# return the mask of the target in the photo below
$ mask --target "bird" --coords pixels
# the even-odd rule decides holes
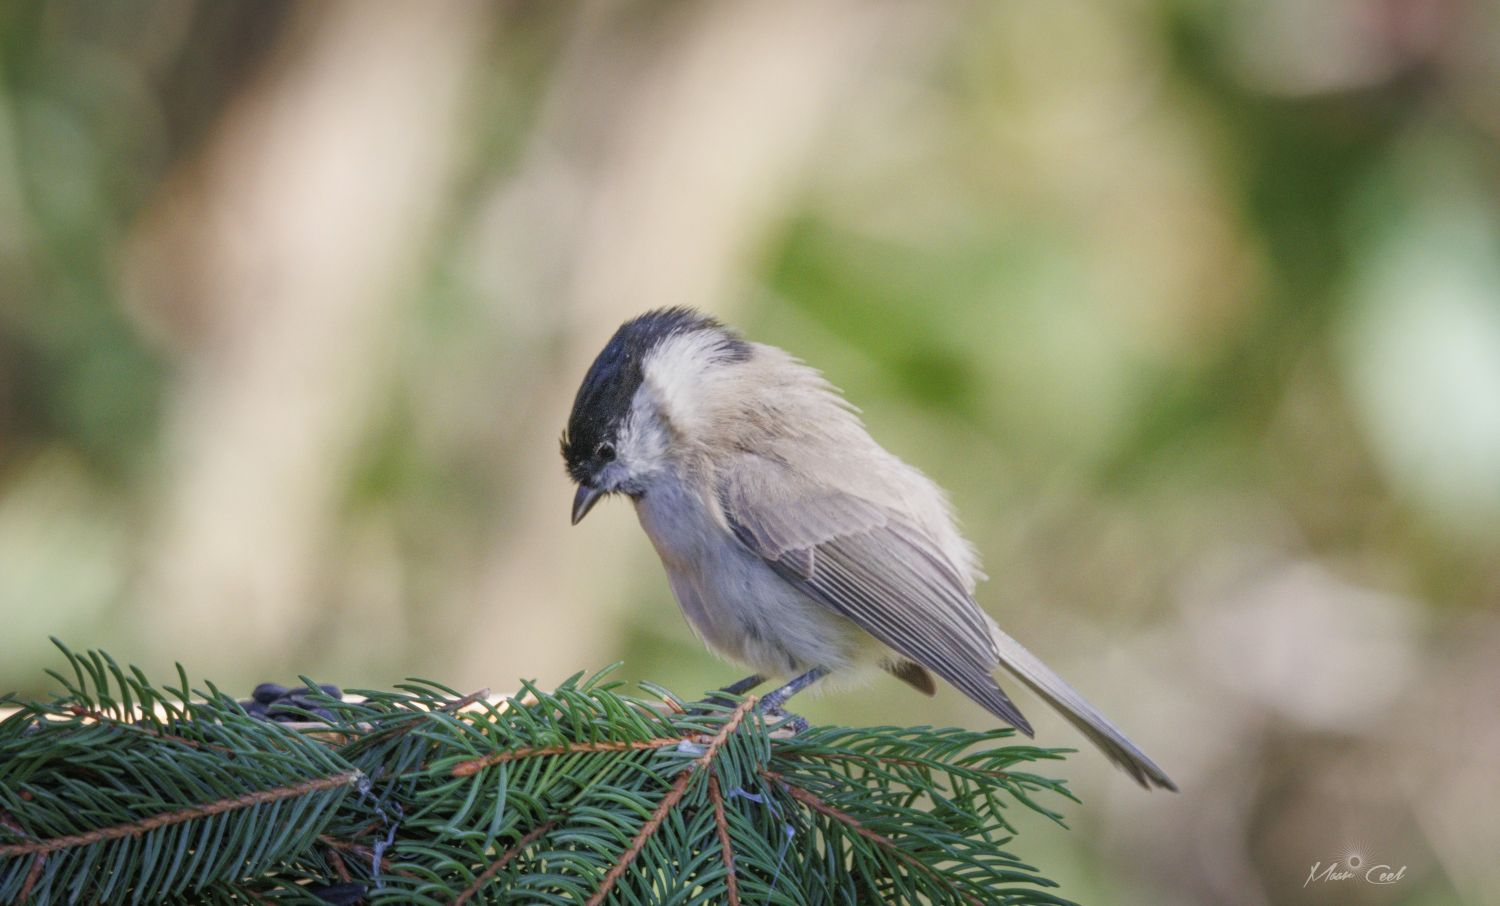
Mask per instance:
[[[961,535],[947,495],[927,476],[874,441],[855,409],[819,371],[777,347],[750,341],[716,319],[685,306],[650,310],[623,323],[596,357],[579,386],[560,444],[567,474],[577,486],[570,517],[575,526],[606,496],[628,497],[663,566],[672,592],[697,636],[718,656],[749,666],[755,673],[722,690],[743,695],[775,677],[790,678],[757,703],[767,716],[780,715],[791,696],[829,676],[856,681],[884,670],[928,696],[936,692],[934,674],[1028,737],[1035,731],[993,675],[1001,666],[1059,713],[1144,788],[1178,789],[1171,779],[1094,706],[994,622],[973,597],[981,573],[976,549]]]

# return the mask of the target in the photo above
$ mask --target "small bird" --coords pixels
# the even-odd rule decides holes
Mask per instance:
[[[1177,788],[1163,771],[1067,683],[997,626],[972,597],[980,573],[975,550],[958,532],[946,495],[930,479],[877,444],[839,392],[817,371],[777,347],[749,342],[717,321],[688,308],[652,310],[623,324],[593,362],[579,389],[560,445],[568,474],[578,486],[571,513],[575,526],[605,495],[622,494],[632,499],[640,522],[661,559],[674,595],[698,636],[718,655],[750,666],[756,673],[724,690],[742,695],[774,676],[792,678],[759,702],[764,713],[778,716],[789,697],[827,675],[861,677],[880,667],[928,696],[935,693],[934,673],[1029,737],[1033,729],[993,677],[1001,665],[1067,719],[1143,787]]]

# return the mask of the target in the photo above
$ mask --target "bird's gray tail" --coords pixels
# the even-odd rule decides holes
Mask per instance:
[[[1177,787],[1169,777],[1116,727],[1076,691],[1018,642],[996,627],[994,632],[1000,663],[1081,731],[1112,761],[1148,790],[1152,785],[1176,792]]]

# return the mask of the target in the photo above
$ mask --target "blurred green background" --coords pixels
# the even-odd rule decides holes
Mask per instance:
[[[1183,786],[1182,795],[1145,795],[1089,749],[1061,766],[1085,802],[1068,810],[1072,832],[1030,822],[1019,848],[1086,904],[1500,903],[1500,720],[1500,10],[1482,0],[1009,0],[1005,2],[312,3],[173,2],[4,3],[0,17],[0,691],[44,694],[52,634],[158,672],[176,660],[232,689],[303,673],[348,686],[384,687],[410,674],[496,691],[624,661],[619,674],[694,694],[740,675],[703,652],[680,617],[630,508],[614,502],[574,530],[556,442],[581,373],[619,321],[655,305],[694,304],[819,366],[863,409],[874,435],[947,486],[990,575],[980,601],[1111,715]],[[993,719],[949,689],[932,702],[889,680],[802,702],[814,720],[989,725]],[[1305,882],[1314,864],[1354,857],[1408,868],[1398,883]],[[1078,734],[1021,694],[1044,745],[1081,745]]]

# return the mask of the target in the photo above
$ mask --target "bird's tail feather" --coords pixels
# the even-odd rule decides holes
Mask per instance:
[[[996,628],[994,634],[1001,664],[1073,724],[1111,760],[1147,789],[1153,785],[1173,791],[1178,789],[1171,779],[1118,729],[1075,690],[1013,638]]]

